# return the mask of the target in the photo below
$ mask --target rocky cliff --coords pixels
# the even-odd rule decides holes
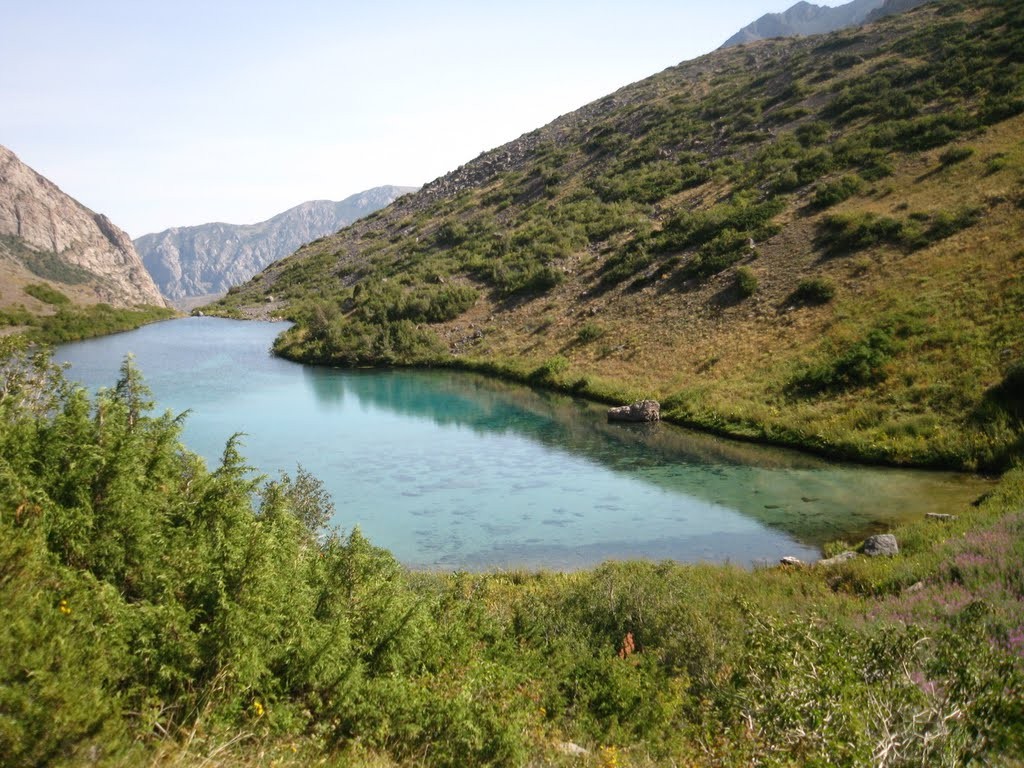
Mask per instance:
[[[21,287],[32,282],[45,282],[58,285],[78,303],[102,302],[121,307],[143,304],[164,306],[164,301],[127,235],[102,214],[95,213],[63,192],[54,184],[23,163],[7,148],[0,146],[0,260],[4,303],[16,303],[21,297]]]
[[[820,6],[801,1],[782,13],[766,14],[731,37],[723,44],[723,48],[763,39],[819,34],[834,31],[865,22],[870,14],[884,5],[884,0],[855,0],[837,7]]]
[[[414,187],[382,186],[353,195],[339,202],[322,200],[305,202],[258,224],[238,225],[215,223],[170,229],[138,238],[135,243],[145,265],[165,296],[172,300],[223,293],[230,287],[246,281],[268,264],[289,254],[305,243],[334,232],[387,205],[403,194],[415,191]]]

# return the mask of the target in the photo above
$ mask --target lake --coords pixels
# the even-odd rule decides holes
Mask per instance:
[[[231,435],[244,432],[243,453],[257,471],[273,476],[301,465],[321,479],[338,508],[334,524],[345,530],[357,525],[372,540],[412,567],[474,570],[523,567],[579,568],[609,559],[642,558],[757,564],[788,555],[815,560],[825,542],[839,538],[854,540],[931,511],[959,511],[991,486],[971,475],[877,468],[829,462],[796,452],[729,441],[671,426],[607,424],[606,406],[463,372],[422,370],[352,371],[303,366],[270,356],[269,347],[283,324],[187,317],[128,332],[58,347],[55,359],[72,364],[68,376],[90,388],[114,385],[123,356],[133,352],[160,410],[190,411],[182,439],[213,467]]]

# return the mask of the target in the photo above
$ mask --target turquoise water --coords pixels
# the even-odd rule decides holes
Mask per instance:
[[[825,541],[858,537],[928,512],[960,509],[987,489],[985,481],[962,475],[872,468],[826,462],[794,452],[731,442],[666,425],[608,425],[603,406],[470,374],[444,371],[346,371],[302,366],[272,357],[267,351],[281,324],[190,318],[150,325],[132,332],[61,346],[55,357],[72,364],[69,375],[89,387],[113,386],[124,354],[134,353],[161,410],[190,411],[183,438],[188,446],[215,464],[231,434],[244,431],[243,453],[256,470],[273,475],[302,465],[320,478],[334,498],[339,528],[358,526],[373,541],[413,567],[473,569],[531,567],[575,568],[627,557],[750,564],[790,555],[814,560]]]

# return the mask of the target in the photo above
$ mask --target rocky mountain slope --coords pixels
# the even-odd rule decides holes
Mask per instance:
[[[381,186],[351,196],[339,202],[322,200],[305,202],[258,224],[240,225],[217,223],[175,228],[137,238],[134,243],[146,267],[165,296],[173,300],[223,293],[230,287],[242,283],[268,264],[289,254],[302,245],[325,235],[333,233],[356,220],[389,204],[402,195],[415,191],[416,187]]]
[[[614,402],[655,396],[671,419],[726,433],[876,461],[993,468],[1024,452],[1024,85],[1024,6],[1007,0],[983,0],[972,5],[936,0],[909,12],[825,36],[763,41],[715,52],[638,82],[478,158],[387,208],[270,266],[214,308],[227,316],[287,315],[298,323],[278,340],[277,351],[293,359],[334,365],[451,364],[478,368]]]
[[[0,307],[22,306],[32,311],[48,312],[49,306],[23,289],[31,284],[55,287],[78,304],[106,303],[116,307],[143,305],[164,306],[164,301],[127,235],[102,214],[95,213],[63,192],[54,184],[23,163],[7,148],[0,146]]]
[[[846,4],[834,7],[821,6],[802,1],[783,12],[767,14],[742,29],[724,43],[723,48],[763,39],[821,34],[877,20],[891,14],[908,10],[928,0],[854,0]]]

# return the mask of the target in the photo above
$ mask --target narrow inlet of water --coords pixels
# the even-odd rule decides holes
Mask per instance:
[[[785,554],[814,560],[827,540],[855,539],[931,512],[961,510],[991,486],[987,481],[970,475],[879,468],[828,462],[796,452],[728,441],[667,425],[608,425],[603,406],[459,371],[347,371],[302,366],[270,356],[269,347],[282,324],[190,318],[154,324],[131,332],[60,346],[55,358],[71,364],[69,377],[92,389],[114,385],[123,356],[134,354],[160,410],[189,411],[184,443],[215,466],[230,435],[243,432],[243,454],[257,471],[273,476],[301,465],[321,479],[337,507],[335,525],[346,530],[358,525],[369,538],[412,567],[474,569],[526,567],[579,568],[610,559],[641,558],[749,564],[774,561]]]

